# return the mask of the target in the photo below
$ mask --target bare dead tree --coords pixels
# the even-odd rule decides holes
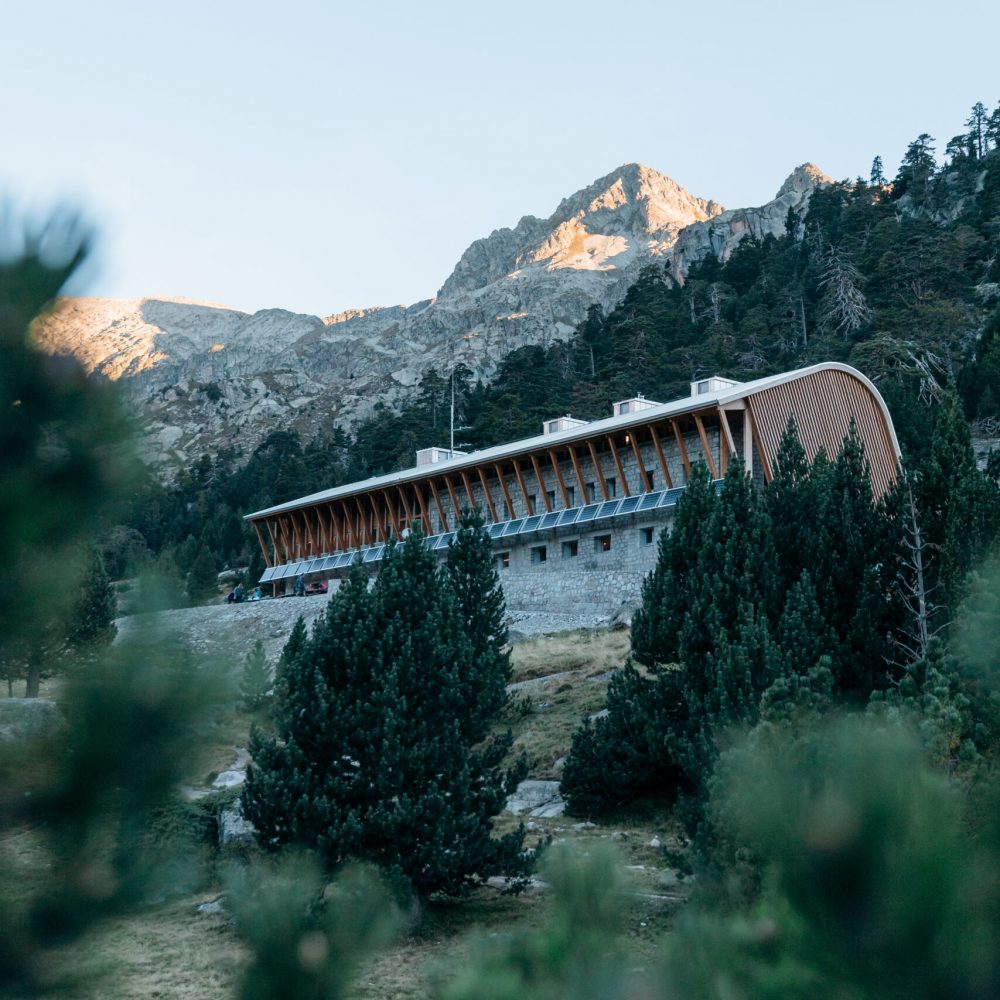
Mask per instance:
[[[893,644],[898,654],[895,663],[908,671],[928,658],[932,639],[949,625],[949,621],[938,625],[936,620],[944,608],[931,599],[931,594],[936,588],[927,586],[926,556],[930,547],[922,535],[917,507],[910,483],[906,480],[905,528],[903,542],[904,553],[896,580],[897,592],[906,613],[906,619],[893,638]]]
[[[868,323],[874,312],[867,304],[862,288],[863,278],[846,251],[831,244],[823,256],[824,270],[819,284],[823,292],[820,304],[820,321],[823,326],[841,333],[846,338]]]

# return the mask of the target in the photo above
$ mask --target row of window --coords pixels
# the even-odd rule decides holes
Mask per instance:
[[[598,498],[598,485],[595,480],[585,483],[587,496],[586,503],[598,502],[598,499],[604,499],[603,493]],[[604,480],[604,490],[607,494],[608,500],[617,497],[617,477],[609,477]],[[553,489],[545,491],[549,508],[558,510],[561,504],[557,500],[561,501],[561,495]],[[568,507],[576,507],[576,486],[566,484]],[[528,494],[528,514],[540,513],[537,509],[537,494]],[[646,475],[649,479],[651,491],[656,489],[655,473],[646,469]]]
[[[604,553],[612,550],[612,535],[609,533],[592,536],[593,553]],[[576,558],[579,554],[580,539],[572,539],[561,542],[561,558],[566,559]],[[538,545],[530,548],[530,560],[532,564],[537,564],[547,562],[549,545]],[[651,527],[640,527],[639,532],[640,544],[644,546],[652,545],[655,539],[655,529]],[[510,566],[510,551],[497,552],[498,567],[502,569]]]

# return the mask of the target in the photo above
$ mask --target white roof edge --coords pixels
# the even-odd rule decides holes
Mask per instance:
[[[764,389],[798,379],[825,370],[841,370],[862,382],[871,392],[881,408],[897,459],[902,457],[888,408],[874,384],[858,370],[840,362],[823,362],[804,368],[743,383],[719,391],[652,406],[634,413],[587,422],[580,426],[549,434],[543,434],[468,453],[460,457],[428,465],[411,467],[400,471],[346,484],[244,515],[246,521],[311,506],[312,504],[365,492],[372,489],[404,484],[427,477],[473,467],[484,461],[494,461],[545,446],[549,447],[585,439],[595,432],[610,431],[644,423],[659,416],[682,415],[687,412],[704,408],[706,404],[724,405],[744,398]]]

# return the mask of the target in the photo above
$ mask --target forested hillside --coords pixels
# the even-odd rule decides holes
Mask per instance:
[[[583,419],[608,415],[611,401],[639,393],[663,402],[686,394],[689,380],[714,373],[745,380],[821,361],[847,361],[874,380],[889,403],[908,464],[925,461],[943,389],[954,379],[968,420],[995,429],[1000,409],[1000,108],[990,112],[977,103],[962,133],[945,144],[945,165],[938,167],[934,139],[924,133],[908,146],[895,176],[888,179],[879,156],[867,176],[817,189],[803,218],[790,211],[784,236],[759,241],[747,236],[724,263],[710,257],[693,266],[681,285],[665,269],[648,268],[611,313],[594,306],[571,340],[547,347],[528,346],[506,356],[490,385],[472,381],[468,369],[426,372],[411,403],[398,412],[383,410],[359,427],[352,440],[340,432],[305,443],[285,431],[273,434],[248,458],[232,451],[200,462],[170,488],[149,480],[136,494],[122,524],[110,527],[104,553],[113,575],[129,574],[153,557],[180,582],[203,552],[216,570],[257,560],[256,544],[242,525],[241,514],[314,491],[411,465],[416,448],[448,442],[452,383],[455,395],[457,448],[475,449],[537,433],[541,419],[568,412]]]

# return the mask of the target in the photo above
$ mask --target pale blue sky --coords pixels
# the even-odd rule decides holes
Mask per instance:
[[[468,243],[529,213],[547,217],[562,198],[625,162],[640,161],[669,175],[696,194],[735,208],[767,201],[794,166],[809,159],[836,178],[867,173],[873,156],[881,152],[891,176],[909,140],[927,130],[942,150],[978,99],[995,108],[1000,95],[996,41],[1000,34],[1000,4],[970,0],[822,4],[709,0],[699,3],[510,2],[503,4],[450,3],[188,2],[10,0],[0,14],[0,194],[33,211],[67,199],[84,208],[101,232],[85,291],[105,296],[180,295],[250,310],[273,306],[322,314],[352,307],[409,302],[434,294]]]

